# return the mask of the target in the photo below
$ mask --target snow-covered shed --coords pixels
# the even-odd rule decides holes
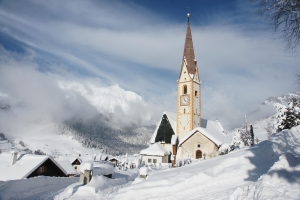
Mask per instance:
[[[158,142],[159,143],[155,143],[146,149],[145,149],[139,152],[142,156],[142,161],[146,163],[155,163],[153,164],[160,163],[167,163],[169,162],[169,158],[170,152],[168,151]]]
[[[19,156],[15,152],[10,154],[6,153],[0,154],[0,163],[2,163],[0,167],[0,180],[4,181],[11,180],[29,178],[37,176],[46,176],[67,177],[68,175],[64,168],[60,166],[60,164],[55,161],[51,156],[43,155],[23,154]]]

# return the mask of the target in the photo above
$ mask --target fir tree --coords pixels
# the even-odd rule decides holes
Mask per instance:
[[[300,117],[299,112],[300,108],[298,107],[300,106],[299,101],[297,101],[294,97],[290,103],[289,103],[287,107],[283,105],[279,104],[274,104],[277,110],[277,114],[276,117],[277,119],[274,124],[275,127],[278,132],[283,130],[284,129],[290,129],[295,126],[300,125]]]

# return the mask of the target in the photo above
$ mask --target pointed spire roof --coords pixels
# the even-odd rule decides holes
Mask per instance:
[[[190,25],[190,15],[189,13],[187,14],[188,18],[188,24],[186,34],[185,43],[184,47],[183,60],[186,59],[187,65],[187,67],[189,74],[194,74],[196,70],[196,66],[195,59],[194,51],[192,37]]]

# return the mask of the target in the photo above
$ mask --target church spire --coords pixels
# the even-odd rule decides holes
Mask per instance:
[[[189,74],[194,74],[196,70],[196,65],[194,51],[192,37],[190,25],[190,15],[189,13],[187,14],[188,20],[188,24],[186,33],[185,44],[184,48],[183,59],[185,59],[187,63],[187,67]]]

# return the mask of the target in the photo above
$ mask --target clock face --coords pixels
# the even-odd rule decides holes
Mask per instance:
[[[185,106],[189,105],[190,100],[188,95],[182,95],[180,100],[181,104],[181,106]]]

